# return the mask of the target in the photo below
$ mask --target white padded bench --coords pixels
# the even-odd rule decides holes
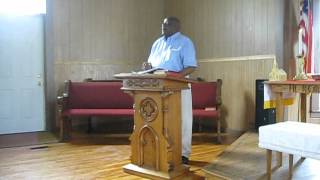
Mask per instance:
[[[282,165],[282,153],[286,153],[289,154],[289,178],[292,174],[293,155],[298,155],[302,157],[306,157],[320,160],[320,124],[316,124],[297,122],[287,121],[274,124],[259,127],[259,147],[267,149],[267,173],[268,179],[271,179],[271,173],[272,151],[278,152],[277,157],[277,165],[280,166]]]

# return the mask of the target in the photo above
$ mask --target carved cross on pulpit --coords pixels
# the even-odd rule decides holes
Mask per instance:
[[[140,113],[143,118],[146,122],[150,122],[155,119],[158,113],[158,108],[156,102],[150,98],[145,98],[147,99],[142,100],[140,107],[141,107],[140,109]]]

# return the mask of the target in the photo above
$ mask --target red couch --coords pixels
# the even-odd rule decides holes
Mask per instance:
[[[121,90],[122,85],[122,81],[97,81],[77,82],[65,81],[65,89],[63,95],[57,97],[58,101],[60,116],[59,114],[60,124],[60,136],[61,140],[65,140],[69,138],[72,125],[71,118],[78,117],[87,117],[89,118],[95,116],[122,117],[133,117],[134,113],[133,106],[133,98]],[[192,83],[193,116],[197,119],[208,119],[217,120],[217,129],[218,139],[220,142],[220,121],[221,89],[222,81],[218,79],[216,82],[202,82]]]

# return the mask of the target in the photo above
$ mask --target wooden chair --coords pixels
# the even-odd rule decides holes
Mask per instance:
[[[192,88],[192,97],[193,113],[193,117],[197,120],[208,119],[208,118],[212,120],[217,122],[217,129],[216,131],[218,139],[218,142],[221,142],[221,103],[222,105],[221,92],[222,81],[221,79],[217,79],[217,81],[211,82],[202,82],[192,83],[191,90]],[[200,129],[201,131],[201,127],[200,125]]]

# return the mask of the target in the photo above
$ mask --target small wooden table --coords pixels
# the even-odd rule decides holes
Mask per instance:
[[[283,118],[284,114],[284,106],[281,99],[282,99],[282,94],[285,92],[299,93],[301,98],[300,102],[301,122],[306,122],[306,113],[307,105],[306,101],[308,96],[312,93],[320,92],[320,81],[316,81],[311,79],[312,80],[297,80],[277,81],[267,81],[264,83],[270,85],[271,91],[276,93],[276,122],[280,122],[284,120]]]

